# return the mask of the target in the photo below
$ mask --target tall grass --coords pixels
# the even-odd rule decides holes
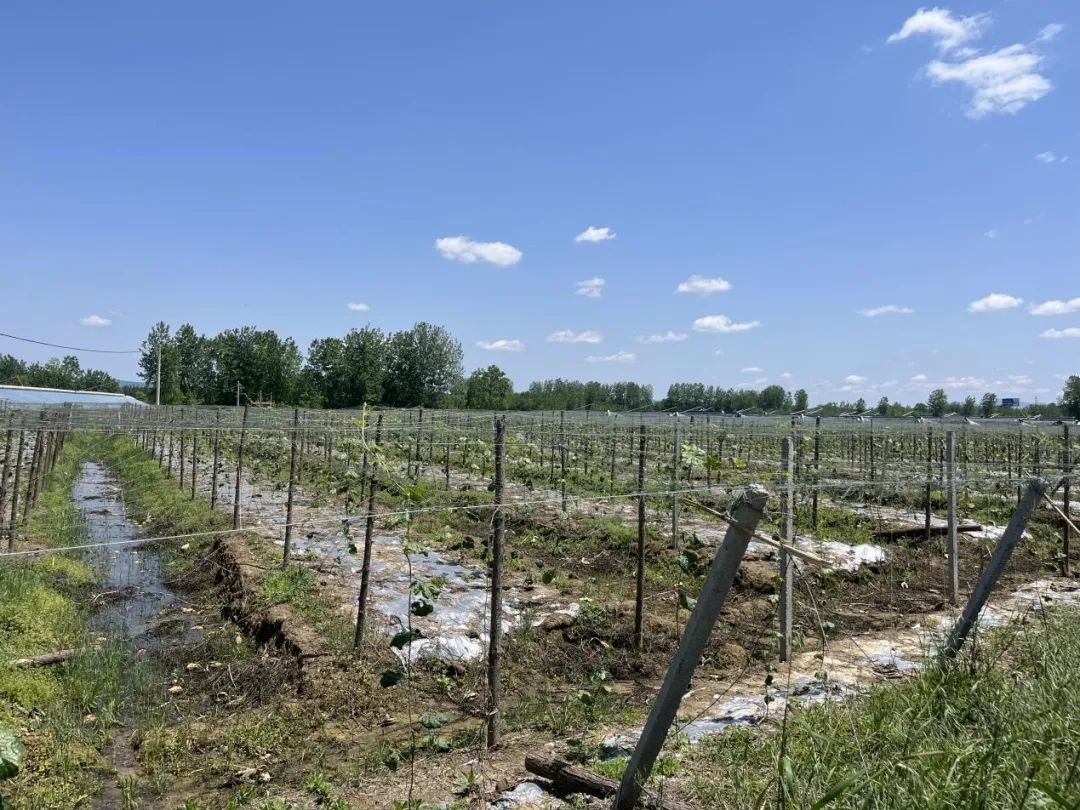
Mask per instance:
[[[784,733],[738,730],[712,737],[689,755],[686,763],[689,797],[703,807],[732,808],[775,806],[790,808],[973,808],[1080,807],[1080,690],[1075,679],[1080,669],[1080,613],[1073,610],[1047,611],[1021,631],[1003,630],[990,634],[976,651],[945,670],[931,669],[912,681],[878,686],[859,699],[795,709],[789,716]]]

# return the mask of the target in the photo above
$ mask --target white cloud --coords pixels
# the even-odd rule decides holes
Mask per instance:
[[[496,351],[519,352],[524,349],[524,344],[519,339],[498,339],[493,341],[477,341],[476,346],[485,350]]]
[[[997,311],[1014,308],[1020,306],[1023,302],[1023,298],[1015,297],[1010,295],[997,293],[993,293],[970,303],[967,308],[968,312],[975,313],[981,313],[993,311]]]
[[[1040,30],[1040,31],[1036,37],[1036,42],[1048,42],[1054,39],[1063,31],[1065,26],[1059,23],[1050,23]]]
[[[754,386],[763,385],[769,382],[767,377],[760,377],[746,383],[745,385]]]
[[[997,229],[992,229],[987,230],[984,234],[984,236],[989,239],[996,239],[999,233]]]
[[[1035,155],[1035,159],[1045,164],[1051,164],[1059,161],[1059,157],[1052,151],[1045,151]]]
[[[958,389],[961,390],[985,390],[987,387],[987,381],[983,378],[968,376],[957,377],[951,376],[946,378],[940,385],[941,388],[952,390]]]
[[[1080,297],[1067,300],[1050,300],[1037,304],[1032,305],[1030,309],[1031,315],[1048,316],[1068,314],[1075,312],[1080,311]]]
[[[722,349],[716,349],[714,353],[715,355],[720,356],[724,355],[724,350]]]
[[[984,54],[967,44],[980,38],[991,22],[991,15],[986,12],[968,17],[954,17],[949,10],[935,7],[930,9],[922,8],[905,21],[901,29],[888,37],[888,42],[898,42],[916,35],[928,36],[947,60],[938,58],[925,65],[924,74],[935,84],[958,81],[973,93],[966,112],[969,117],[977,119],[993,113],[1013,114],[1048,94],[1053,88],[1049,80],[1038,72],[1045,58],[1028,44],[1018,43]],[[1047,42],[1059,34],[1063,27],[1055,23],[1042,28],[1034,43]]]
[[[959,82],[972,91],[973,95],[966,112],[969,117],[978,119],[990,114],[1015,114],[1029,104],[1041,99],[1053,89],[1052,83],[1037,71],[1044,61],[1044,57],[1023,44],[1014,44],[993,52],[958,62],[933,61],[926,66],[926,74],[933,83]]]
[[[522,252],[511,245],[501,242],[477,242],[466,236],[439,237],[435,242],[435,247],[444,258],[468,264],[483,262],[505,267],[517,264],[523,256]]]
[[[976,14],[970,17],[953,17],[950,10],[936,7],[931,9],[921,8],[906,20],[900,30],[890,35],[886,42],[897,42],[916,35],[924,35],[933,39],[938,49],[944,53],[960,48],[968,42],[979,38],[992,21],[989,13]]]
[[[859,315],[869,318],[873,318],[888,314],[911,314],[915,311],[909,307],[892,304],[857,311]]]
[[[1029,385],[1034,381],[1029,375],[1008,375],[1007,380],[1011,383],[1018,385]]]
[[[788,372],[783,372],[780,376],[781,379],[785,380],[789,380],[793,378],[793,377],[792,373]]]
[[[867,377],[859,375],[852,374],[845,376],[844,381],[845,383],[854,385],[859,384],[866,382]]]
[[[1040,334],[1040,338],[1051,339],[1080,338],[1080,327],[1070,327],[1063,329],[1050,329],[1046,330]]]
[[[668,332],[637,337],[637,342],[645,344],[654,344],[685,341],[688,337],[688,333],[679,333],[669,330]]]
[[[911,377],[910,382],[924,382],[928,380],[927,374],[918,374]]]
[[[595,331],[587,330],[580,332],[575,332],[571,330],[559,330],[547,336],[546,341],[556,343],[579,343],[596,344],[601,342],[603,338],[601,334]]]
[[[722,315],[700,317],[693,322],[693,329],[700,332],[731,333],[747,331],[761,325],[759,321],[740,322],[742,323],[732,322],[728,316]]]
[[[112,321],[108,318],[107,318],[94,314],[87,316],[79,319],[80,325],[88,327],[105,327],[111,325]]]
[[[588,242],[595,243],[615,239],[616,235],[610,227],[599,227],[589,226],[586,230],[576,236],[574,241],[577,243]]]
[[[602,294],[603,288],[606,282],[603,278],[596,277],[581,281],[575,283],[577,288],[575,292],[576,295],[592,298],[600,298]]]
[[[764,370],[762,368],[755,366],[748,366],[750,367],[745,367],[741,369],[741,373],[760,373]]]
[[[721,277],[706,278],[695,274],[679,284],[676,289],[676,293],[691,293],[703,295],[710,295],[715,293],[727,291],[731,289],[731,284],[726,280]]]
[[[614,362],[615,363],[630,363],[636,361],[636,356],[633,352],[619,351],[609,355],[600,356],[594,355],[590,355],[585,358],[585,362],[594,363]]]
[[[347,304],[347,309],[358,312],[365,312],[370,310],[369,304],[364,303],[351,302]]]

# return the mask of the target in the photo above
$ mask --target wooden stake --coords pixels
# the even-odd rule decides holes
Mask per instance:
[[[762,516],[767,499],[767,492],[760,488],[752,487],[745,490],[737,501],[733,517],[734,525],[730,526],[709,570],[706,581],[641,735],[622,778],[613,806],[614,810],[632,810],[637,803],[685,694],[712,630],[723,606],[749,542]]]
[[[951,604],[958,604],[959,596],[959,553],[957,527],[956,468],[956,451],[955,432],[950,430],[946,434],[947,509],[948,534],[947,541],[947,562],[946,593]]]
[[[793,557],[782,549],[779,555],[779,572],[781,579],[781,585],[778,608],[780,631],[779,636],[779,662],[787,662],[791,654],[793,615],[792,615],[794,567]],[[781,439],[781,470],[782,480],[780,492],[781,538],[789,543],[793,541],[795,536],[794,523],[794,440],[788,436]]]
[[[282,568],[287,567],[289,562],[293,529],[294,497],[296,483],[297,467],[299,416],[299,408],[294,408],[293,423],[293,428],[290,432],[290,461],[286,511],[286,522],[284,534],[284,544],[282,562]],[[365,467],[367,462],[367,455],[365,450],[364,459]]]
[[[370,574],[376,506],[376,497],[379,485],[377,463],[369,466],[370,475],[364,545],[362,562],[360,590],[358,595],[356,628],[354,640],[354,648],[358,648],[362,642],[366,620],[366,611],[370,582]],[[380,445],[383,421],[383,414],[379,413],[377,420],[374,441],[375,446]]]
[[[637,553],[634,631],[634,646],[639,651],[643,648],[644,626],[645,557],[646,524],[645,483],[646,451],[646,427],[641,424],[638,450],[637,503]]]
[[[943,652],[943,659],[948,660],[956,656],[973,627],[1020,540],[1034,510],[1047,488],[1046,483],[1037,479],[1031,481],[1023,491],[1021,499],[993,553],[992,557],[982,571],[970,598],[952,631],[948,642]]]
[[[243,469],[243,458],[249,405],[244,405],[242,422],[238,446],[237,459],[235,471],[235,479],[233,509],[233,529],[240,529],[241,511],[240,505],[241,497],[241,485]]]
[[[492,536],[491,586],[488,655],[488,670],[487,745],[489,749],[498,745],[500,737],[500,664],[502,624],[502,582],[503,548],[505,528],[504,498],[505,436],[505,417],[496,417],[494,437],[495,469],[494,510]]]

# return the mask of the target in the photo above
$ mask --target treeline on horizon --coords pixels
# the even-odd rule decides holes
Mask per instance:
[[[344,336],[314,339],[304,356],[293,339],[250,326],[226,330],[212,337],[200,334],[188,323],[174,330],[161,321],[153,326],[140,349],[139,370],[145,388],[124,388],[124,392],[152,403],[160,355],[162,404],[222,405],[260,403],[317,408],[348,408],[363,405],[500,410],[654,410],[786,413],[804,411],[811,407],[806,389],[791,391],[774,384],[760,390],[712,386],[701,383],[673,383],[664,398],[656,401],[652,387],[629,381],[611,383],[557,379],[536,381],[517,393],[507,374],[495,364],[465,374],[462,344],[443,327],[420,321],[408,330],[386,332],[370,326],[352,330]],[[954,402],[940,387],[911,407],[881,397],[874,406],[861,399],[818,404],[813,411],[822,415],[859,414],[887,416],[960,414],[966,416],[1017,415],[1080,416],[1080,376],[1068,377],[1060,404],[1025,405],[1022,409],[1000,409],[995,392]],[[120,383],[106,372],[83,368],[74,356],[29,364],[10,355],[0,355],[0,384],[120,392]]]

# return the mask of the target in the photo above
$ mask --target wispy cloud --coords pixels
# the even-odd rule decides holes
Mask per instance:
[[[108,318],[103,317],[96,314],[93,314],[79,319],[79,324],[86,327],[106,327],[111,325],[112,321]]]
[[[1031,314],[1041,316],[1048,316],[1068,314],[1080,311],[1080,297],[1067,300],[1050,300],[1040,303],[1032,305],[1030,309]]]
[[[630,363],[636,361],[636,356],[634,352],[619,351],[612,354],[600,356],[596,355],[590,355],[585,358],[585,362],[592,363]]]
[[[906,20],[901,29],[888,37],[888,42],[896,42],[918,35],[930,37],[945,59],[935,59],[925,66],[924,73],[934,85],[955,82],[964,86],[973,93],[965,114],[977,120],[991,114],[1015,114],[1028,105],[1044,97],[1053,89],[1051,82],[1039,72],[1046,58],[1033,48],[1033,44],[1048,42],[1060,33],[1062,27],[1056,23],[1044,27],[1032,44],[1018,43],[984,54],[967,44],[980,38],[992,20],[989,13],[955,18],[949,10],[939,8],[927,9],[923,8]]]
[[[1059,23],[1050,23],[1040,30],[1040,31],[1036,37],[1036,41],[1041,42],[1048,42],[1054,39],[1064,30],[1065,26]]]
[[[845,383],[854,385],[857,384],[865,383],[867,378],[864,376],[853,374],[848,374],[844,379]]]
[[[868,318],[872,318],[890,314],[911,314],[915,311],[910,307],[891,304],[881,306],[867,309],[859,310],[858,314]]]
[[[1040,338],[1049,339],[1057,339],[1080,338],[1080,327],[1069,327],[1064,329],[1050,329],[1046,330],[1040,334]]]
[[[602,335],[598,332],[591,330],[587,330],[579,332],[575,332],[571,330],[559,330],[547,336],[546,341],[554,343],[577,343],[596,344],[602,342]]]
[[[937,386],[949,390],[985,390],[987,387],[987,382],[985,378],[970,376],[948,376]]]
[[[910,378],[910,382],[917,383],[921,382],[925,382],[928,380],[928,376],[925,374],[916,374]]]
[[[366,312],[370,310],[369,304],[356,302],[351,302],[347,304],[347,308],[352,311],[361,312]]]
[[[999,234],[998,229],[992,228],[984,232],[984,236],[989,239],[996,239]]]
[[[637,341],[644,344],[655,344],[684,341],[688,338],[688,334],[676,332],[670,330],[664,333],[653,334],[644,336],[638,336]]]
[[[575,237],[574,241],[578,243],[588,242],[593,243],[616,239],[616,233],[609,227],[600,227],[590,226]]]
[[[741,369],[741,373],[760,373],[764,370],[760,367],[756,366],[749,366]]]
[[[785,380],[789,380],[793,378],[793,374],[789,372],[783,372],[780,376],[781,379]]]
[[[575,294],[581,296],[592,298],[600,298],[605,284],[605,279],[598,277],[576,282],[576,287]]]
[[[692,275],[687,280],[680,283],[675,290],[676,293],[689,293],[703,295],[709,295],[730,290],[732,285],[722,277],[705,277],[698,275]]]
[[[492,351],[519,352],[524,350],[524,344],[519,339],[498,339],[493,341],[477,341],[476,346],[482,349]]]
[[[1044,151],[1035,155],[1035,159],[1040,162],[1045,164],[1062,163],[1068,162],[1068,156],[1058,156],[1054,151]]]
[[[513,246],[502,242],[478,242],[466,236],[439,237],[435,242],[435,248],[445,259],[470,264],[484,262],[503,267],[515,265],[521,260],[523,253]]]
[[[906,20],[900,30],[890,35],[886,41],[891,43],[904,40],[917,35],[930,37],[941,52],[945,53],[955,50],[980,37],[992,21],[989,12],[966,17],[954,17],[948,9],[936,8],[929,9],[921,8]]]
[[[966,310],[971,313],[982,313],[994,311],[999,311],[1019,307],[1023,302],[1022,298],[1000,293],[992,293],[984,297],[970,303]]]
[[[973,57],[962,62],[945,62],[937,59],[926,66],[926,73],[933,83],[957,82],[967,87],[973,94],[965,114],[978,120],[990,114],[1014,114],[1048,94],[1053,88],[1051,82],[1038,72],[1044,61],[1044,57],[1023,44],[1014,44],[987,54]]]
[[[693,331],[719,333],[731,333],[747,331],[761,326],[759,321],[739,322],[734,322],[726,315],[713,315],[699,318],[693,322]]]

